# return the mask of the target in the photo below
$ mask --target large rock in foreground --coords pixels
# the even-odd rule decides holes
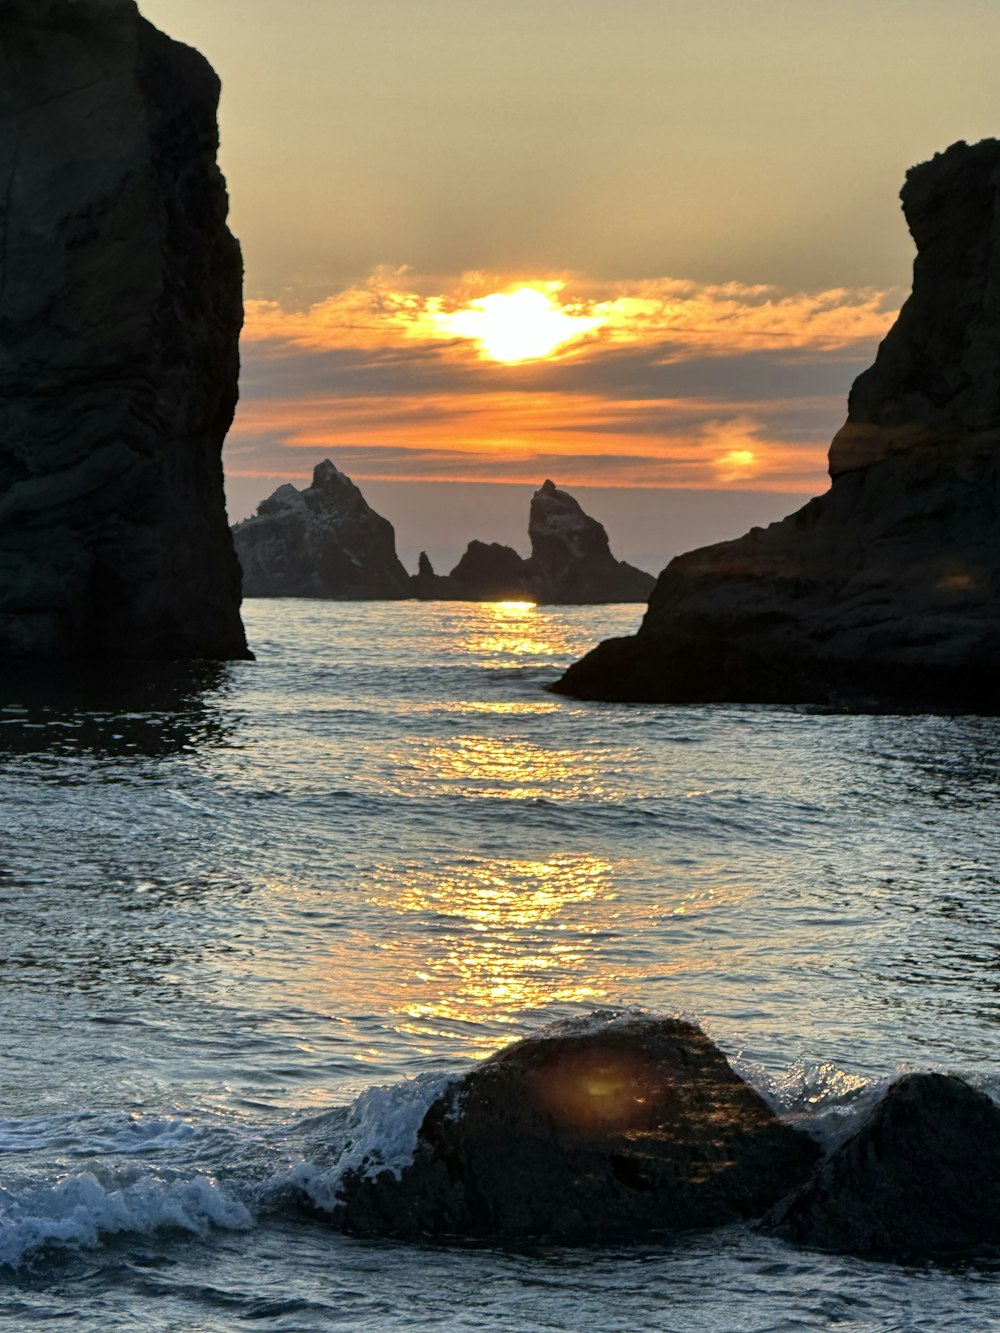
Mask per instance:
[[[326,459],[315,468],[311,486],[301,491],[287,483],[259,505],[256,516],[234,526],[233,535],[243,574],[244,593],[251,597],[308,597],[338,599],[393,599],[409,597],[409,576],[396,555],[394,530],[390,522],[372,510],[355,484]]]
[[[747,536],[680,556],[663,571],[638,634],[605,642],[568,671],[556,689],[583,698],[673,702],[706,701],[811,703],[836,706],[1000,710],[1000,142],[990,140],[971,146],[961,143],[910,171],[900,197],[917,249],[912,293],[872,365],[853,385],[847,421],[830,448],[831,489],[788,518]]]
[[[899,1262],[969,1259],[978,1252],[1000,1246],[1000,1107],[959,1078],[933,1073],[907,1075],[894,1084],[856,1133],[820,1166],[802,1190],[778,1211],[772,1225],[786,1239],[818,1248]]]
[[[354,1171],[344,1180],[333,1223],[352,1234],[401,1237],[448,1236],[492,1241],[530,1239],[564,1243],[644,1240],[653,1236],[759,1217],[804,1179],[820,1151],[811,1138],[780,1122],[756,1093],[732,1071],[722,1054],[699,1029],[680,1020],[635,1020],[596,1031],[524,1040],[485,1062],[442,1095],[425,1115],[414,1160],[398,1177],[386,1170],[372,1177]]]
[[[200,54],[167,38],[141,19],[132,0],[0,0],[0,656],[226,658],[248,656],[239,614],[240,578],[225,514],[220,450],[236,404],[242,301],[240,248],[226,227],[227,195],[216,163],[218,79]]]

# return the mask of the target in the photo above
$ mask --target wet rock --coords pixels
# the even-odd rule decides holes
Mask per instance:
[[[604,643],[568,671],[556,689],[578,697],[648,701],[792,702],[854,708],[956,709],[994,712],[1000,709],[1000,274],[1000,142],[988,140],[970,147],[962,142],[909,172],[902,192],[903,210],[917,246],[913,291],[870,367],[850,392],[848,420],[830,447],[831,489],[779,524],[675,558],[660,576],[637,635]]]
[[[316,466],[311,486],[301,491],[287,483],[258,505],[257,515],[234,526],[233,536],[242,571],[245,595],[253,597],[308,597],[338,599],[398,599],[410,596],[410,579],[396,555],[394,530],[390,522],[370,508],[357,486],[328,459]]]
[[[227,227],[226,186],[216,164],[218,78],[200,54],[164,36],[141,18],[132,0],[0,0],[0,657],[234,658],[248,656],[239,614],[240,580],[225,513],[220,449],[236,405],[243,268],[239,248]]]
[[[528,565],[528,576],[537,601],[556,604],[579,604],[613,602],[647,601],[655,583],[653,576],[613,557],[604,526],[585,513],[576,499],[547,480],[532,496],[529,521],[529,535],[532,553]]]
[[[350,1173],[343,1182],[339,1204],[330,1220],[353,1235],[407,1237],[444,1236],[486,1240],[532,1239],[564,1243],[628,1241],[759,1217],[804,1179],[820,1151],[811,1138],[780,1122],[756,1093],[732,1071],[721,1052],[696,1026],[677,1020],[637,1019],[603,1028],[525,1040],[497,1054],[448,1089],[425,1114],[413,1163],[399,1175]]]
[[[935,1073],[906,1075],[892,1086],[858,1131],[821,1165],[800,1192],[778,1210],[770,1225],[790,1241],[824,1249],[899,1262],[972,1258],[984,1249],[1000,1247],[1000,1106],[959,1078]]]

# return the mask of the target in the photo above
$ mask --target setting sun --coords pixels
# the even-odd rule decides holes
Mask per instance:
[[[495,293],[471,300],[464,309],[436,315],[437,323],[450,334],[474,339],[487,357],[498,362],[511,363],[544,358],[562,345],[596,329],[603,322],[601,318],[572,312],[562,307],[550,293],[530,287],[522,287],[510,293]]]

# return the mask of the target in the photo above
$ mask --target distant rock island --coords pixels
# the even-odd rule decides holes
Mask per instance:
[[[908,172],[900,199],[917,247],[912,291],[869,369],[857,379],[850,394],[848,418],[829,449],[831,489],[779,524],[675,558],[661,574],[637,635],[606,641],[569,669],[555,689],[575,697],[613,700],[783,702],[854,708],[1000,710],[1000,197],[1000,142],[987,140],[971,146],[962,141]]]
[[[413,590],[417,597],[459,600],[508,600],[525,599],[546,604],[581,604],[647,601],[656,580],[651,575],[612,556],[605,527],[586,513],[572,496],[547,479],[532,497],[529,515],[530,558],[524,559],[510,547],[473,541],[449,576],[436,576],[426,555],[422,555]]]
[[[166,37],[141,18],[133,0],[0,0],[0,499],[0,657],[247,658],[240,612],[240,577],[225,514],[221,449],[236,404],[243,265],[238,245],[226,226],[228,196],[216,162],[219,80],[200,54]]]
[[[233,534],[247,597],[311,597],[367,600],[407,598],[480,601],[519,600],[561,604],[646,601],[655,582],[654,577],[612,556],[604,526],[586,514],[574,498],[547,480],[532,498],[529,519],[530,558],[524,559],[513,547],[473,540],[450,575],[437,575],[426,553],[421,553],[417,575],[409,576],[397,558],[393,526],[369,507],[359,488],[327,459],[315,469],[311,487],[301,491],[286,483],[258,506],[257,515],[234,526]]]
[[[304,597],[365,600],[400,599],[410,596],[410,576],[397,558],[393,525],[369,507],[358,487],[328,459],[315,467],[311,486],[301,490],[287,483],[258,505],[257,515],[233,526],[233,539],[243,572],[243,592],[250,597]]]

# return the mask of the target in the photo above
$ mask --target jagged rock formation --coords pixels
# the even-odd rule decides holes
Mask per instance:
[[[652,576],[612,555],[606,531],[600,523],[586,514],[573,497],[547,480],[531,499],[529,533],[532,552],[529,562],[529,578],[536,591],[538,601],[557,603],[647,602],[655,582]]]
[[[646,601],[655,581],[652,576],[612,556],[605,528],[585,513],[573,497],[547,480],[532,497],[529,520],[531,556],[525,560],[512,548],[496,543],[471,542],[458,565],[446,576],[436,575],[426,555],[422,555],[420,568],[412,583],[413,596],[480,601],[528,599],[539,603],[564,604]]]
[[[301,491],[287,483],[258,505],[257,515],[233,527],[233,538],[243,573],[244,594],[250,597],[306,597],[361,600],[409,597],[409,577],[396,555],[394,530],[390,522],[370,508],[358,487],[328,459],[315,467],[311,486]]]
[[[1000,180],[1000,142],[988,140],[972,146],[959,143],[909,172],[900,198],[917,249],[912,293],[869,369],[858,378],[850,394],[848,420],[830,447],[831,489],[779,524],[679,557],[662,572],[637,635],[605,642],[568,671],[556,689],[576,697],[660,701],[798,702],[851,707],[1000,709]]]
[[[0,656],[228,658],[248,656],[239,614],[240,580],[225,513],[220,453],[236,404],[243,268],[238,245],[228,230],[226,187],[216,164],[218,78],[200,54],[164,36],[141,18],[132,0],[0,0]]]
[[[772,1219],[772,1227],[789,1240],[815,1247],[905,1263],[969,1258],[986,1247],[1000,1247],[1000,1106],[959,1078],[935,1073],[910,1074],[897,1081],[855,1134],[819,1166],[807,1183]]]
[[[410,579],[410,592],[413,597],[422,600],[433,600],[446,599],[450,588],[448,577],[436,574],[428,554],[424,551],[419,553],[417,573]]]
[[[628,1241],[758,1217],[803,1181],[820,1152],[812,1138],[780,1122],[698,1028],[678,1020],[637,1019],[603,1028],[525,1040],[494,1056],[448,1089],[426,1112],[413,1162],[398,1177],[387,1169],[371,1176],[355,1170],[344,1179],[331,1222],[352,1234],[415,1238],[432,1235],[503,1241],[528,1238],[561,1243]]]

